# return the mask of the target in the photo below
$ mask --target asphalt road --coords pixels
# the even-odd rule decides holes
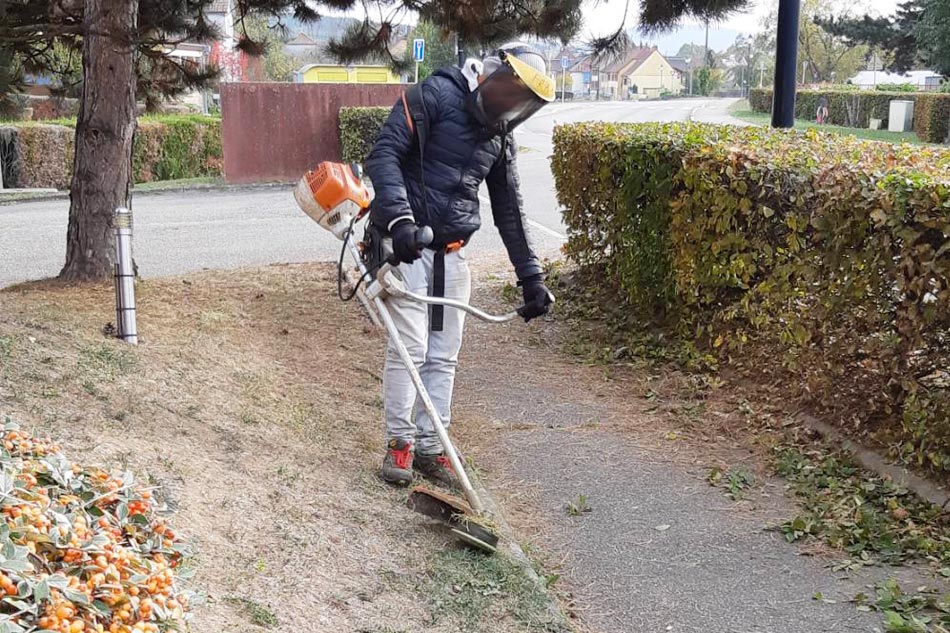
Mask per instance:
[[[135,235],[135,257],[142,277],[175,275],[205,268],[225,269],[276,263],[335,259],[339,254],[339,243],[299,211],[288,186],[139,194],[134,195]],[[727,122],[730,100],[689,100],[636,103],[617,102],[553,104],[540,112],[517,133],[517,141],[524,151],[519,158],[522,186],[533,239],[541,253],[554,253],[563,241],[563,230],[548,162],[553,128],[557,124],[590,120],[616,121],[668,121],[693,119]],[[63,263],[69,201],[60,199],[17,203],[0,207],[0,287],[19,282],[56,276]],[[491,226],[491,214],[484,195],[484,229],[476,235],[469,252],[474,256],[503,252],[502,244]]]

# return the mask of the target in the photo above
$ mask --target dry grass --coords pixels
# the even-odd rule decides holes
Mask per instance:
[[[294,265],[139,282],[138,290],[140,346],[133,349],[102,335],[103,326],[114,319],[110,286],[72,288],[47,281],[0,291],[0,411],[54,435],[80,461],[124,464],[150,476],[178,507],[177,526],[199,546],[197,586],[208,594],[208,604],[197,611],[195,632],[257,631],[456,631],[463,613],[476,618],[466,631],[545,631],[516,612],[526,597],[500,592],[478,597],[487,604],[472,611],[452,611],[469,589],[490,586],[498,572],[467,561],[464,573],[475,579],[439,603],[432,598],[432,584],[455,558],[441,553],[456,547],[442,533],[405,508],[405,493],[383,485],[376,476],[383,434],[378,375],[383,342],[353,304],[341,305],[333,295],[334,273],[328,266]]]

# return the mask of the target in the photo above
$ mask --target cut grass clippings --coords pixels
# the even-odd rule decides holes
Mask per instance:
[[[862,565],[883,563],[897,565],[909,561],[925,561],[941,568],[950,567],[950,522],[941,508],[919,498],[913,493],[889,480],[861,468],[849,453],[823,442],[809,442],[790,438],[773,448],[775,472],[786,480],[803,510],[801,514],[785,522],[778,528],[790,542],[816,537],[847,553],[853,563]]]
[[[460,631],[467,633],[484,630],[479,623],[496,622],[515,626],[516,630],[558,633],[568,632],[562,622],[551,616],[549,599],[534,580],[527,577],[523,569],[501,554],[489,556],[466,549],[441,552],[433,559],[426,591],[430,596],[430,606],[434,624],[447,619]]]
[[[247,617],[251,623],[264,628],[273,629],[279,625],[279,619],[269,608],[259,603],[249,599],[230,597],[225,600],[238,607]]]
[[[861,593],[854,597],[852,601],[860,611],[876,611],[882,614],[885,633],[948,633],[950,629],[950,597],[941,597],[938,591],[932,587],[922,586],[909,593],[904,591],[895,580],[889,579],[874,586],[874,596]]]

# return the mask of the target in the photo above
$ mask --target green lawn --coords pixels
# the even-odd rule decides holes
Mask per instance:
[[[876,130],[829,125],[819,125],[815,122],[798,119],[795,123],[795,129],[801,129],[816,128],[822,131],[865,139],[895,143],[906,143],[922,145],[928,144],[921,141],[914,132],[901,133],[884,130]],[[731,112],[733,116],[744,121],[764,126],[770,124],[770,115],[745,109],[738,109]]]
[[[138,117],[138,122],[160,122],[173,123],[183,121],[193,121],[201,123],[213,120],[220,120],[220,115],[204,115],[196,114],[145,114]],[[49,119],[33,121],[11,120],[0,118],[0,124],[7,125],[59,125],[74,128],[76,125],[76,117],[63,117],[65,118]]]
[[[196,177],[194,178],[189,178],[142,183],[138,183],[133,186],[134,191],[141,192],[169,190],[190,189],[197,189],[211,187],[221,186],[225,184],[223,178],[219,177]]]

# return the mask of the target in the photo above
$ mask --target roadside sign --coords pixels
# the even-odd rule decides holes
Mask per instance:
[[[570,65],[570,60],[566,57],[562,57],[561,60],[561,66],[564,70],[568,69]]]
[[[425,39],[414,39],[413,44],[414,61],[417,63],[420,63],[424,61],[425,49]]]

